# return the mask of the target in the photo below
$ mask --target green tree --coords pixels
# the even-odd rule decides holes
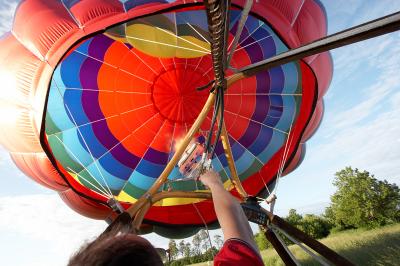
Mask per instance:
[[[198,234],[194,235],[192,241],[194,254],[197,255],[201,254],[201,239],[199,234],[197,233]]]
[[[208,233],[203,229],[201,229],[198,234],[199,234],[200,237],[202,250],[206,251],[210,248],[209,245],[209,240]]]
[[[191,249],[192,251],[191,245],[190,243],[186,243],[184,248],[184,252],[183,255],[185,258],[189,258],[192,254],[191,253]]]
[[[298,214],[295,209],[290,209],[287,217],[285,217],[285,220],[292,225],[297,227],[301,226],[303,217],[301,216],[303,215]]]
[[[184,240],[181,240],[179,243],[178,248],[179,254],[182,258],[184,255],[186,246]]]
[[[264,231],[265,230],[260,227],[260,231],[254,235],[254,238],[257,245],[259,249],[259,250],[263,250],[268,248],[272,246],[265,236]]]
[[[218,250],[221,249],[222,245],[223,245],[223,241],[221,236],[217,234],[218,235],[214,235],[214,242],[216,246],[216,247]]]
[[[170,255],[171,260],[175,260],[176,259],[178,254],[178,250],[175,240],[171,239],[170,240],[168,245],[169,249]]]
[[[316,239],[324,238],[325,237],[329,235],[331,228],[332,230],[332,225],[326,218],[311,214],[305,214],[303,218],[299,227],[300,231],[301,230],[310,236]]]
[[[366,170],[362,172],[357,169],[353,170],[350,166],[336,173],[333,183],[337,188],[336,193],[331,198],[331,205],[326,212],[326,216],[338,227],[345,229],[349,228],[368,227],[375,227],[399,221],[400,205],[400,191],[397,185],[388,183],[386,180],[382,181],[378,180]]]

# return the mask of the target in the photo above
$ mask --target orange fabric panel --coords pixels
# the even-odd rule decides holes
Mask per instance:
[[[113,16],[124,13],[123,7],[120,1],[116,0],[82,0],[75,4],[71,7],[70,11],[77,21],[79,22],[80,26],[86,26],[95,22],[100,23],[105,25],[103,26],[109,26],[111,22],[105,21],[107,17]]]
[[[37,58],[21,44],[17,40],[11,33],[0,40],[0,64],[2,68],[0,72],[0,83],[5,85],[1,87],[0,96],[0,114],[3,118],[0,121],[0,125],[1,137],[0,141],[9,151],[22,152],[38,152],[42,151],[39,142],[39,131],[36,127],[34,114],[31,110],[35,93],[38,86],[39,80],[44,68],[45,64]]]
[[[171,148],[171,143],[173,131],[173,127],[174,128],[172,123],[168,121],[165,121],[165,122],[160,130],[160,131],[155,138],[152,145],[153,148],[161,152],[164,152],[169,153]]]
[[[36,0],[25,0],[19,5],[14,19],[13,30],[20,42],[39,58],[50,59],[55,52],[60,56],[50,64],[55,65],[58,60],[66,50],[63,49],[59,50],[60,46],[69,47],[80,38],[78,35],[73,33],[78,33],[79,29],[73,19],[60,1]]]
[[[89,218],[102,220],[108,218],[112,212],[109,208],[95,202],[82,197],[76,194],[73,190],[69,189],[59,193],[62,200],[72,209],[78,213]]]
[[[61,191],[68,189],[68,186],[51,163],[46,154],[44,152],[40,153],[11,153],[10,155],[12,159],[19,169],[24,173],[35,181],[44,186],[54,190]]]

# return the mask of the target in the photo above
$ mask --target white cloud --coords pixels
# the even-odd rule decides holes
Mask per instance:
[[[400,9],[400,2],[391,0],[370,1],[360,0],[322,0],[324,6],[325,6],[328,16],[329,33],[334,33],[359,24],[396,12]]]
[[[377,83],[366,89],[364,94],[364,99],[357,104],[353,107],[349,109],[336,114],[333,118],[332,125],[335,129],[339,129],[353,126],[367,117],[376,113],[381,109],[382,105],[392,92],[400,88],[400,75],[390,75],[384,74],[381,78]]]
[[[400,133],[400,109],[398,106],[387,112],[386,112],[365,124],[357,126],[353,125],[345,129],[338,132],[331,139],[329,143],[320,146],[316,155],[334,163],[340,161],[343,165],[341,167],[350,165],[356,167],[367,170],[377,175],[377,177],[386,178],[394,182],[400,182],[400,173],[397,171],[400,164],[400,142],[396,141]]]
[[[106,228],[107,224],[103,221],[94,220],[86,218],[76,213],[67,207],[57,194],[46,195],[40,194],[32,195],[0,197],[0,240],[0,250],[9,252],[2,254],[2,262],[11,262],[3,264],[16,266],[21,265],[27,265],[26,256],[20,258],[16,257],[15,250],[25,250],[35,255],[32,261],[28,261],[29,265],[36,266],[45,266],[66,265],[69,258],[84,242],[92,240],[100,234]],[[153,234],[144,235],[154,246],[158,247],[167,248],[169,239]],[[211,240],[215,234],[223,235],[221,230],[210,230],[210,234]],[[253,224],[253,230],[259,230]],[[186,238],[185,241],[191,241],[191,238]]]
[[[340,161],[352,166],[366,169],[383,178],[387,178],[399,182],[400,176],[397,169],[400,164],[400,143],[396,141],[400,133],[400,73],[399,69],[400,63],[400,33],[395,33],[363,44],[363,48],[357,51],[352,48],[346,50],[338,58],[337,68],[342,68],[342,72],[351,72],[356,68],[358,72],[366,69],[370,72],[375,73],[375,77],[371,78],[372,85],[364,88],[359,84],[363,82],[363,76],[357,76],[353,83],[346,83],[351,88],[332,87],[336,90],[360,90],[360,97],[351,108],[337,108],[327,111],[327,116],[323,123],[323,131],[330,132],[328,142],[320,145],[317,156],[323,156],[336,161],[341,157]],[[351,62],[357,62],[355,68]],[[340,97],[340,93],[335,96]]]
[[[371,120],[371,116],[379,116],[382,111],[388,109],[390,97],[400,88],[400,57],[396,55],[400,54],[400,32],[388,35],[351,46],[335,51],[334,56],[335,73],[331,86],[324,119],[321,129],[322,132],[328,132],[327,136],[331,137],[336,134],[336,130],[342,130],[346,128],[353,127],[359,123],[371,123],[367,119]],[[336,104],[330,104],[334,99]],[[350,99],[352,106],[348,107]],[[395,104],[392,108],[397,108]]]
[[[48,195],[33,195],[6,197],[0,197],[0,233],[0,249],[3,251],[8,249],[7,245],[15,246],[7,239],[2,239],[4,234],[11,235],[15,235],[14,241],[19,242],[19,248],[23,250],[26,249],[37,254],[38,257],[43,257],[43,261],[37,262],[40,265],[65,265],[70,255],[82,245],[84,240],[89,240],[95,237],[106,228],[106,222],[93,220],[80,216],[66,206],[64,202],[56,194]],[[23,263],[19,264],[19,258],[15,257],[14,249],[9,251],[12,253],[2,255],[3,259],[15,262],[7,265],[23,265]],[[44,246],[38,245],[33,245],[26,240],[30,240],[34,243],[44,243]]]
[[[342,48],[337,49],[332,51],[334,62],[335,72],[336,70],[340,73],[340,77],[336,76],[334,82],[339,85],[343,80],[350,81],[356,79],[356,74],[360,74],[365,73],[371,67],[378,67],[379,70],[380,63],[384,63],[386,68],[386,60],[398,60],[398,57],[393,57],[393,54],[400,52],[400,47],[399,33],[393,33],[388,35],[353,44]],[[388,53],[388,50],[392,51],[394,53]]]
[[[0,36],[5,33],[5,32],[10,31],[13,20],[13,16],[17,5],[19,1],[0,1],[1,8],[0,9]]]

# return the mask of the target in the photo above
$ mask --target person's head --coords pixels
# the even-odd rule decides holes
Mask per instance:
[[[68,266],[127,266],[135,265],[154,266],[163,265],[161,258],[149,241],[139,236],[132,234],[122,234],[118,235],[110,234],[109,235],[100,237],[94,241],[85,245],[73,255],[70,260]]]

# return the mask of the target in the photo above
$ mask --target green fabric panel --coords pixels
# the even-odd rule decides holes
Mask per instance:
[[[53,134],[61,132],[60,131],[60,130],[54,123],[49,113],[48,112],[46,113],[45,126],[46,134],[49,135]]]
[[[138,199],[147,192],[148,191],[146,191],[135,186],[128,182],[127,182],[124,187],[122,191],[123,191],[133,198]]]
[[[196,186],[196,181],[194,180],[188,180],[186,181],[179,181],[171,182],[169,183],[172,190],[187,191],[192,191],[197,189]],[[198,182],[197,182],[198,187],[204,187]]]
[[[239,175],[239,179],[242,181],[246,180],[246,178],[254,174],[260,170],[263,166],[258,160],[254,160],[250,168],[244,172],[240,174]]]
[[[81,172],[80,172],[78,176],[78,180],[86,187],[97,192],[101,194],[104,194],[106,189],[103,189],[88,171],[86,169]],[[103,182],[98,181],[101,183]],[[103,187],[105,187],[104,185]]]
[[[62,141],[63,141],[62,137],[62,133],[58,133],[56,134],[48,137],[48,141],[49,145],[54,156],[55,159],[56,157],[58,161],[61,162],[64,167],[67,166],[72,169],[76,172],[79,172],[83,170],[83,167],[72,158],[66,150],[63,145],[57,138],[57,137]]]
[[[172,227],[154,226],[154,233],[156,233],[161,236],[172,239],[183,239],[194,235],[202,228],[196,226],[190,227],[184,226],[176,227]]]

